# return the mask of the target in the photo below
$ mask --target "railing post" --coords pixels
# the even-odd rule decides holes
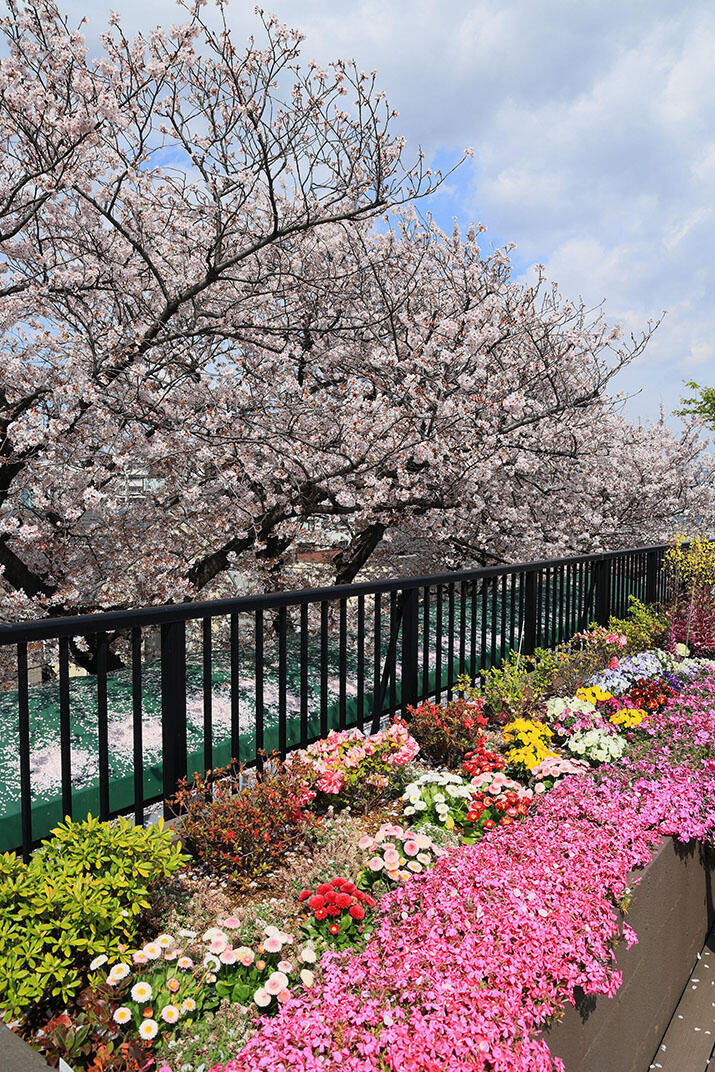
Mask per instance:
[[[162,719],[162,758],[164,813],[166,819],[172,814],[165,801],[176,792],[179,780],[187,775],[186,675],[185,623],[182,621],[161,625],[161,697]]]
[[[597,624],[604,627],[608,625],[611,608],[611,567],[612,559],[605,558],[598,561],[595,566],[596,581],[595,602],[595,616]]]
[[[521,649],[523,654],[528,655],[533,654],[536,647],[537,625],[537,576],[535,570],[531,570],[525,573],[524,603],[522,625],[522,638]]]
[[[657,549],[647,551],[646,558],[645,602],[649,604],[657,602],[658,590],[659,558],[660,554]]]
[[[410,588],[401,591],[402,629],[401,692],[401,712],[403,717],[407,717],[407,706],[416,706],[418,698],[418,643],[419,621],[419,588]]]

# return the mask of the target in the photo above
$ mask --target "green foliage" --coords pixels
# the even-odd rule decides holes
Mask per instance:
[[[627,637],[628,645],[628,650],[638,652],[661,646],[668,628],[668,617],[666,609],[659,604],[646,605],[633,596],[629,596],[628,618],[620,619],[613,617],[609,618],[609,629],[623,633]]]
[[[160,1067],[167,1062],[172,1068],[199,1072],[232,1059],[250,1035],[254,1033],[257,1021],[250,1009],[244,1009],[223,999],[216,1012],[207,1014],[199,1020],[185,1027],[176,1038],[157,1041],[156,1066]]]
[[[673,412],[678,416],[699,416],[710,429],[715,430],[715,387],[702,387],[694,381],[688,381],[685,386],[698,393],[682,400],[682,408]]]
[[[513,649],[500,668],[490,668],[484,675],[483,694],[487,708],[493,717],[502,722],[521,717],[528,713],[551,688],[556,672],[569,659],[569,653],[558,649],[552,650],[537,648],[532,655],[526,656]]]
[[[161,823],[145,830],[121,818],[113,823],[101,822],[90,815],[85,821],[60,823],[26,866],[13,852],[0,856],[0,1008],[8,1019],[27,1013],[29,1006],[44,1002],[63,1006],[79,992],[85,981],[89,961],[98,954],[115,954],[135,937],[141,912],[148,906],[148,891],[155,881],[178,870],[186,861]]]

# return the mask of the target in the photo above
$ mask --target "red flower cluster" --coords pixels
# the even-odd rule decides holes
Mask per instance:
[[[496,813],[496,820],[508,824],[515,818],[525,815],[529,809],[530,801],[517,792],[507,790],[496,798],[488,792],[475,791],[466,819],[471,822],[479,822],[485,812]],[[486,829],[491,829],[495,824],[495,819],[487,818],[481,825]]]
[[[505,766],[505,758],[498,753],[490,751],[486,748],[485,738],[480,736],[475,749],[465,754],[462,770],[469,776],[473,777],[482,773],[503,770]]]
[[[354,920],[361,921],[365,916],[365,909],[362,905],[375,906],[376,900],[369,894],[358,889],[355,884],[345,879],[339,877],[334,879],[329,883],[325,883],[318,886],[315,891],[303,890],[298,898],[300,902],[306,902],[313,913],[316,921],[320,922],[329,917],[337,917],[346,911]]]
[[[674,689],[661,680],[641,679],[632,686],[627,695],[628,702],[637,708],[652,712],[663,710],[668,699],[676,694]],[[620,698],[622,704],[624,698]]]

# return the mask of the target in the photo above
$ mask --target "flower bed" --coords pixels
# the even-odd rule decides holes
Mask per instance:
[[[484,729],[486,707],[467,691],[451,705],[422,706],[413,726],[398,722],[369,738],[355,731],[331,735],[257,785],[238,778],[198,788],[185,832],[197,858],[157,887],[136,923],[142,942],[110,934],[106,951],[97,936],[74,957],[77,985],[64,1012],[49,994],[23,1014],[21,1029],[55,1059],[61,1053],[79,1070],[200,1068],[242,1072],[259,1068],[375,1072],[391,1069],[520,1072],[561,1069],[553,1024],[580,994],[614,996],[622,983],[615,946],[637,940],[623,913],[637,878],[667,837],[705,843],[715,838],[715,665],[656,650],[625,654],[625,633],[601,630],[585,636],[571,667],[568,650],[545,657],[530,711],[523,708],[524,685],[490,684],[499,699],[502,730]],[[268,865],[250,847],[253,830],[284,843]],[[550,674],[570,687],[555,697],[544,691]],[[429,741],[428,766],[419,766],[419,736]],[[442,730],[451,771],[437,763]]]

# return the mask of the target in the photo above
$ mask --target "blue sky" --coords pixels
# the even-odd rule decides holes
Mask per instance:
[[[534,264],[542,262],[565,295],[604,307],[606,318],[635,333],[666,310],[666,317],[640,361],[621,374],[615,386],[633,397],[625,404],[629,417],[654,417],[677,406],[687,378],[715,385],[715,5],[709,0],[467,0],[274,0],[265,7],[306,34],[305,59],[353,58],[366,70],[377,69],[379,84],[400,114],[394,129],[408,138],[408,155],[420,143],[429,160],[444,164],[472,145],[476,153],[430,202],[422,202],[449,231],[454,215],[463,226],[472,218],[486,224],[485,242],[518,244],[512,255],[518,274],[529,279]],[[88,13],[87,39],[92,43],[111,9],[118,11],[128,31],[183,21],[181,9],[170,0],[66,0],[62,5],[76,20]],[[226,11],[239,39],[261,30],[251,4],[233,0]]]

